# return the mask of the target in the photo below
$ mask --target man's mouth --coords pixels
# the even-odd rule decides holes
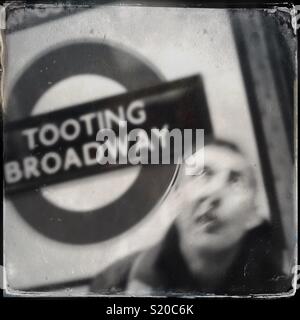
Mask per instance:
[[[200,212],[197,212],[195,216],[195,223],[201,225],[201,226],[210,224],[216,221],[217,221],[217,216],[214,209],[211,207],[208,208],[204,210],[200,210]]]

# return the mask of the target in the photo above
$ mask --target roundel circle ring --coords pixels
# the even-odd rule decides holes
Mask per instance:
[[[143,219],[163,196],[169,185],[175,170],[174,166],[156,166],[156,174],[153,174],[153,168],[142,166],[139,174],[133,185],[119,198],[114,202],[100,208],[75,214],[72,211],[55,206],[42,196],[41,190],[34,190],[11,195],[11,200],[19,213],[31,226],[44,235],[52,239],[62,242],[76,244],[88,244],[108,240],[126,231]],[[52,86],[64,79],[81,74],[89,74],[100,75],[111,79],[121,84],[129,91],[147,87],[161,83],[163,79],[151,66],[132,53],[107,43],[102,43],[85,41],[81,42],[71,43],[52,49],[39,57],[22,73],[13,87],[7,105],[7,122],[25,118],[30,116],[35,105],[40,97]],[[47,72],[39,73],[47,65]]]

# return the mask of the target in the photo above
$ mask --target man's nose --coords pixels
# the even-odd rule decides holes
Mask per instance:
[[[207,202],[207,206],[209,210],[213,210],[217,209],[220,205],[221,203],[221,199],[218,197],[210,197],[212,198],[208,198]]]
[[[201,197],[198,201],[197,206],[202,206],[209,210],[213,209],[217,209],[221,204],[221,198],[217,196],[208,196],[206,197]]]
[[[214,198],[216,199],[211,199],[210,204],[211,208],[214,209],[218,208],[219,207],[221,203],[221,199],[219,198]]]
[[[201,198],[202,202],[199,206],[194,209],[197,209],[192,212],[194,212],[195,222],[199,223],[207,221],[211,219],[215,219],[214,220],[218,218],[218,215],[216,214],[216,210],[220,205],[221,202],[219,198],[205,198],[207,199],[202,199]]]

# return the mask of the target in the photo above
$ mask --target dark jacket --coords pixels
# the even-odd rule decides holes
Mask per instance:
[[[211,291],[201,288],[201,284],[193,278],[187,267],[179,249],[178,234],[175,224],[172,226],[163,241],[158,245],[141,253],[135,253],[115,263],[96,276],[91,286],[91,292],[105,294],[126,294],[126,289],[129,281],[137,280],[151,286],[153,295],[174,295],[178,294],[191,295],[218,294],[216,295],[244,295],[277,293],[286,291],[287,283],[291,283],[280,273],[281,258],[274,255],[275,251],[272,245],[271,227],[267,224],[263,224],[249,232],[243,239],[241,248],[233,263],[218,286]],[[137,259],[139,259],[138,267],[133,272],[133,268],[136,263]]]

